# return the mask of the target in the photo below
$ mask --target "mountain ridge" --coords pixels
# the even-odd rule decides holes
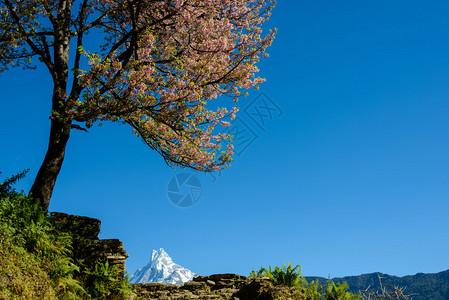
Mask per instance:
[[[138,268],[134,274],[130,277],[130,283],[139,283],[158,282],[170,284],[182,284],[186,282],[191,281],[196,274],[189,270],[179,265],[174,263],[171,257],[167,254],[163,248],[158,249],[160,250],[153,250],[152,252],[150,261],[143,268]]]
[[[395,287],[405,288],[404,294],[410,295],[413,300],[440,300],[449,299],[449,269],[436,273],[418,273],[414,275],[407,275],[401,277],[378,272],[363,274],[356,276],[349,276],[332,278],[331,280],[337,283],[342,283],[346,281],[349,287],[348,292],[357,293],[362,290],[369,288],[370,291],[380,291],[381,288],[379,278],[380,277],[383,287]],[[318,280],[321,285],[329,279],[323,277],[305,276],[307,281]]]
[[[367,289],[373,292],[381,290],[381,285],[391,290],[394,287],[404,288],[404,294],[410,296],[410,299],[417,300],[442,300],[449,299],[449,269],[436,273],[417,273],[413,275],[398,276],[377,272],[370,273],[353,276],[336,277],[331,279],[334,283],[340,283],[347,282],[349,287],[348,291],[356,294]],[[153,250],[150,261],[143,267],[137,269],[130,279],[130,283],[140,283],[157,282],[169,284],[177,284],[181,285],[192,280],[197,274],[175,263],[162,247],[158,250]],[[326,284],[327,278],[315,276],[305,276],[307,281],[317,280],[319,284]]]

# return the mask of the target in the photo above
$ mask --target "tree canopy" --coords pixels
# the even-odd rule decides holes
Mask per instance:
[[[13,67],[34,68],[39,61],[45,65],[53,81],[53,87],[50,136],[48,150],[30,193],[37,203],[47,209],[55,182],[61,168],[67,142],[72,129],[85,130],[97,122],[109,121],[129,124],[135,133],[151,148],[157,151],[169,165],[188,167],[202,171],[213,171],[227,166],[232,156],[232,137],[216,129],[221,126],[229,126],[237,111],[238,107],[211,109],[208,103],[220,96],[228,96],[236,102],[245,89],[256,88],[264,80],[254,76],[258,72],[257,63],[273,40],[275,31],[262,36],[262,26],[271,13],[275,0],[81,0],[0,0],[0,73]]]

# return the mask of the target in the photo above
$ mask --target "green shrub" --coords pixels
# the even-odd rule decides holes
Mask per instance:
[[[268,270],[263,267],[256,273],[253,269],[250,275],[252,278],[259,277],[267,277],[271,279],[276,285],[285,285],[291,287],[295,286],[299,286],[301,277],[302,277],[300,272],[301,268],[300,264],[293,268],[291,262],[287,266],[284,262],[282,268],[275,266],[274,270],[270,265]]]
[[[288,265],[284,263],[282,267],[275,266],[275,268],[270,267],[267,269],[262,266],[258,272],[253,270],[250,274],[250,278],[263,277],[269,277],[275,285],[284,285],[290,287],[295,287],[304,291],[306,299],[315,300],[355,300],[360,299],[360,296],[347,292],[348,286],[346,282],[342,284],[337,283],[337,284],[330,280],[324,285],[320,285],[317,280],[309,283],[307,281],[301,274],[301,266],[299,265],[293,268],[291,262]]]
[[[51,284],[51,280],[49,276],[41,266],[41,261],[34,255],[25,250],[24,248],[15,246],[13,241],[10,236],[5,236],[0,230],[0,299],[56,299],[56,293]]]
[[[53,290],[44,292],[51,299],[56,297],[60,299],[77,299],[85,292],[79,282],[73,279],[74,274],[79,270],[70,257],[71,237],[65,233],[59,233],[55,231],[46,212],[32,202],[27,196],[12,189],[11,185],[24,176],[25,171],[8,179],[0,185],[0,225],[1,247],[3,251],[8,251],[12,256],[13,265],[0,265],[2,273],[1,278],[7,282],[3,287],[3,292],[11,298],[28,295],[32,298],[40,298],[31,294],[26,290],[36,290],[33,286],[48,286]],[[23,283],[23,288],[17,289],[17,283],[13,280],[5,280],[10,272],[6,269],[17,269],[18,275]],[[35,274],[39,274],[45,284],[34,281]],[[27,264],[28,268],[19,268],[23,264]]]
[[[127,275],[124,280],[118,280],[121,272],[117,265],[109,265],[109,262],[106,260],[98,260],[94,267],[90,270],[86,270],[86,275],[84,284],[87,289],[89,294],[95,299],[108,299],[120,297],[132,294],[129,282],[129,278]]]
[[[336,299],[340,300],[356,300],[360,298],[360,296],[359,295],[355,295],[349,292],[347,292],[348,286],[346,281],[342,284],[338,283],[334,283],[333,281],[329,280],[325,287],[323,297],[324,300],[332,300]]]
[[[0,299],[101,299],[114,297],[118,300],[131,293],[129,280],[119,280],[117,266],[109,266],[108,262],[100,262],[93,266],[85,266],[81,269],[79,263],[72,255],[73,234],[57,230],[54,226],[50,217],[27,196],[12,189],[12,185],[18,180],[24,177],[27,170],[5,180],[0,186]]]
[[[29,169],[27,169],[23,171],[18,173],[18,174],[6,178],[4,182],[0,184],[0,198],[2,198],[6,196],[11,193],[12,189],[12,186],[18,181],[26,176],[26,175],[29,171]],[[0,174],[2,173],[0,170]]]

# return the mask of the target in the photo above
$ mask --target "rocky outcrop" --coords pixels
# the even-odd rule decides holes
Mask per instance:
[[[159,283],[132,284],[133,292],[137,295],[138,299],[150,299],[173,300],[187,299],[210,300],[214,299],[233,300],[268,300],[281,299],[285,300],[294,299],[305,299],[304,292],[300,289],[284,287],[274,286],[269,278],[259,278],[253,279],[235,274],[215,274],[208,276],[199,276],[194,278],[192,282],[188,282],[183,285],[175,285]]]
[[[70,233],[73,238],[72,250],[73,254],[72,256],[79,262],[86,265],[92,265],[96,263],[98,259],[106,259],[110,265],[117,265],[120,271],[119,277],[123,278],[125,271],[125,262],[128,255],[123,246],[123,242],[117,239],[99,239],[98,235],[99,235],[101,227],[101,221],[97,219],[88,217],[73,215],[57,212],[52,212],[50,216],[55,227],[58,231]]]

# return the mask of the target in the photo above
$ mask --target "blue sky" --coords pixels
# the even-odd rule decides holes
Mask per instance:
[[[438,272],[449,268],[447,257],[449,250],[449,58],[449,2],[445,1],[333,1],[294,1],[280,0],[267,27],[278,27],[278,35],[269,51],[270,57],[260,62],[261,74],[268,81],[241,102],[240,120],[248,126],[247,139],[255,139],[235,159],[234,165],[215,179],[208,175],[194,174],[202,183],[202,194],[196,205],[188,208],[175,207],[167,198],[167,186],[172,177],[185,171],[168,167],[161,158],[132,134],[130,128],[113,124],[93,128],[87,133],[74,131],[68,146],[66,158],[53,195],[50,210],[95,217],[102,220],[101,238],[120,238],[130,256],[126,264],[130,274],[148,262],[152,249],[164,248],[178,263],[202,275],[228,272],[246,275],[254,268],[291,262],[302,266],[303,274],[334,277],[379,271],[399,276],[421,272]],[[35,71],[16,70],[3,74],[0,80],[0,168],[7,176],[27,167],[32,171],[17,187],[28,191],[44,156],[48,137],[51,88],[50,77],[42,67]],[[246,112],[260,106],[256,98],[262,91],[265,100],[279,108],[260,128]]]

